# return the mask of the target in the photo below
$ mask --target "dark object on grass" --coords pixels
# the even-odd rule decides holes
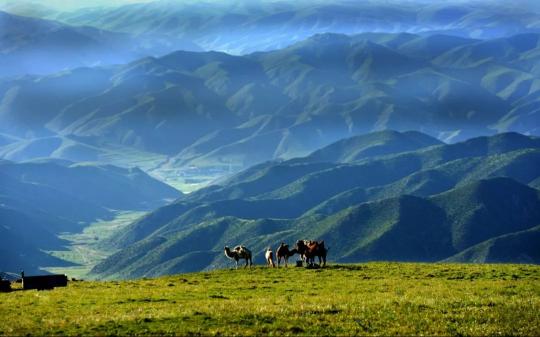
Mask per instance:
[[[0,292],[9,292],[13,289],[11,289],[10,281],[6,280],[0,279]]]
[[[52,289],[56,287],[63,287],[67,286],[68,279],[66,275],[58,274],[54,275],[50,275],[30,276],[22,276],[22,285],[24,290],[28,290],[33,289],[41,290]]]
[[[301,260],[297,260],[296,263],[296,267],[303,267],[303,261]]]

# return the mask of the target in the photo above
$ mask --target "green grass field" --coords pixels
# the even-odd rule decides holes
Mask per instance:
[[[306,269],[302,268],[274,269],[259,267],[249,270],[221,270],[140,280],[99,282],[95,281],[73,282],[66,288],[60,288],[50,291],[14,291],[10,293],[0,293],[0,335],[271,335],[532,335],[540,335],[540,267],[527,265],[404,264],[400,263],[369,263],[360,265],[333,265],[324,269]]]

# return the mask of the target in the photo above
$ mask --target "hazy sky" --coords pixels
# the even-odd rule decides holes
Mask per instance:
[[[39,2],[52,7],[63,9],[69,9],[85,7],[101,6],[114,5],[119,5],[133,3],[149,2],[153,0],[43,0]]]
[[[34,0],[30,0],[27,2],[35,3],[63,11],[70,10],[87,7],[102,6],[118,5],[134,3],[149,2],[153,0],[40,0],[38,1]],[[16,3],[18,0],[0,0],[0,4],[5,3]]]
[[[102,6],[114,6],[133,3],[139,3],[157,1],[155,0],[25,0],[0,0],[0,6],[7,3],[13,4],[28,3],[33,3],[46,6],[61,11],[71,11],[80,8]],[[471,3],[477,2],[482,3],[511,4],[518,6],[525,6],[536,10],[540,9],[540,0],[376,0],[374,1],[386,2],[417,2],[430,3],[434,2],[445,3],[451,2],[456,3],[466,2]],[[203,0],[206,2],[222,2],[237,1],[239,0]],[[179,2],[195,2],[198,0],[175,0]],[[355,0],[358,1],[372,1],[374,0]],[[277,0],[265,0],[268,1],[279,1]],[[290,0],[294,2],[299,0]],[[281,0],[285,2],[289,0]],[[244,1],[251,1],[249,0],[241,0]],[[332,0],[328,0],[327,1],[332,2]]]

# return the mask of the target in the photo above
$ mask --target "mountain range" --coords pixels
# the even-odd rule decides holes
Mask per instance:
[[[321,149],[306,157],[257,165],[215,185],[194,192],[141,218],[110,238],[108,244],[121,249],[96,266],[93,271],[101,277],[140,277],[216,268],[228,265],[221,248],[226,245],[245,244],[253,250],[256,261],[262,263],[264,248],[277,246],[282,241],[292,244],[299,239],[324,239],[329,248],[330,260],[338,262],[353,262],[377,260],[412,261],[440,261],[445,259],[464,262],[515,261],[537,263],[537,227],[540,222],[540,191],[528,185],[540,177],[540,139],[512,133],[476,138],[454,144],[442,144],[435,138],[415,132],[384,131],[340,141]],[[498,246],[506,248],[504,253],[488,252]]]
[[[131,34],[112,32],[87,26],[70,26],[57,21],[16,15],[0,10],[0,76],[12,76],[30,74],[47,74],[78,67],[125,63],[149,55],[160,55],[171,51],[171,46],[146,36],[133,37]],[[194,51],[203,49],[188,41],[178,39],[174,48]]]
[[[46,76],[31,76],[0,80],[0,130],[5,136],[5,142],[15,139],[3,153],[18,153],[17,158],[31,159],[39,156],[28,149],[40,147],[28,144],[35,141],[42,143],[49,137],[67,139],[85,154],[92,147],[122,147],[155,154],[163,159],[154,167],[164,171],[193,167],[224,171],[237,170],[271,159],[303,156],[318,148],[345,137],[383,129],[415,130],[427,133],[442,140],[454,142],[478,135],[510,131],[538,135],[539,88],[538,71],[539,34],[526,34],[490,40],[479,40],[448,36],[428,36],[377,33],[352,36],[329,34],[318,35],[281,50],[238,56],[217,52],[175,52],[159,58],[148,57],[120,66],[80,68]]]
[[[337,1],[237,0],[233,1],[99,0],[90,8],[85,1],[0,0],[0,270],[38,272],[45,266],[88,269],[98,260],[90,275],[100,278],[132,278],[225,267],[229,262],[223,255],[223,245],[245,244],[253,250],[256,263],[261,263],[264,249],[284,241],[292,245],[298,239],[325,239],[331,262],[357,262],[370,260],[539,263],[540,115],[540,6],[532,0],[431,2],[427,0]],[[75,242],[88,245],[90,260],[75,250]],[[83,267],[57,258],[69,255]]]
[[[329,1],[248,1],[171,1],[165,0],[121,6],[116,8],[91,8],[53,15],[50,17],[74,25],[92,25],[101,29],[138,34],[149,34],[171,38],[182,37],[195,43],[206,50],[213,50],[236,54],[244,54],[282,48],[316,34],[327,33],[357,34],[367,32],[393,33],[398,32],[431,34],[436,33],[466,37],[486,39],[528,32],[540,32],[537,17],[540,8],[532,1],[519,1],[508,3],[497,1],[438,2],[424,1],[351,1],[347,0]]]

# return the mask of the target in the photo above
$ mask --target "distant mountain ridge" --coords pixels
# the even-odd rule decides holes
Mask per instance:
[[[111,238],[109,243],[121,249],[94,268],[93,272],[102,277],[137,277],[214,268],[226,264],[221,251],[224,245],[243,243],[251,247],[260,261],[263,250],[282,241],[293,243],[300,238],[323,239],[331,248],[332,261],[356,262],[372,260],[437,261],[445,259],[474,260],[487,247],[497,246],[487,241],[513,233],[524,240],[534,240],[534,234],[516,234],[534,228],[540,220],[540,191],[526,185],[540,178],[540,139],[512,133],[471,139],[461,143],[432,145],[437,140],[418,133],[380,132],[340,141],[305,157],[278,162],[270,162],[255,166],[213,186],[192,193],[136,221]],[[376,147],[389,136],[410,141],[425,140],[422,147],[409,151],[401,146],[388,146],[383,156],[376,151],[348,162],[348,153],[359,153],[371,143]],[[499,260],[539,262],[528,246],[505,246],[508,258],[504,260],[504,254],[495,255]],[[335,161],[313,161],[316,153],[332,153],[327,149],[336,149],[332,154]]]
[[[53,18],[75,25],[86,24],[109,30],[174,37],[180,36],[195,42],[206,50],[218,50],[236,54],[246,54],[252,52],[279,49],[318,33],[333,33],[356,34],[367,32],[379,32],[390,33],[401,32],[451,35],[484,39],[507,36],[527,32],[539,32],[536,17],[539,9],[530,2],[507,4],[503,2],[443,2],[435,3],[428,1],[417,2],[389,1],[383,3],[376,1],[338,1],[276,1],[188,2],[160,1],[122,6],[115,8],[93,8],[52,15]]]
[[[163,46],[156,42],[144,37],[137,38],[125,33],[117,33],[86,26],[71,26],[54,21],[15,15],[0,10],[0,64],[0,77],[30,74],[47,74],[78,67],[85,66],[107,65],[125,63],[149,54],[153,55],[166,53],[170,49],[163,50]],[[185,42],[176,46],[188,50],[201,50],[196,44]]]
[[[388,130],[349,138],[334,143],[312,153],[306,157],[301,159],[302,161],[317,162],[352,162],[367,158],[400,152],[411,151],[430,146],[443,144],[442,142],[419,132],[408,132],[400,133],[395,131]]]
[[[97,138],[104,142],[169,157],[159,167],[166,170],[191,167],[225,171],[247,167],[270,159],[298,157],[344,137],[388,129],[422,131],[444,141],[458,141],[475,136],[507,131],[538,135],[539,72],[535,65],[539,54],[538,33],[484,41],[450,37],[427,37],[410,34],[378,34],[351,36],[331,34],[318,35],[284,49],[244,56],[234,56],[217,52],[198,53],[178,51],[160,58],[149,57],[121,66],[101,68],[82,68],[44,77],[29,77],[0,81],[0,132],[23,140],[20,144],[9,144],[9,153],[22,153],[16,148],[35,138],[52,137],[74,137],[80,141]],[[35,158],[29,150],[22,159]],[[87,149],[89,144],[82,142],[80,149]],[[76,83],[91,83],[82,87]],[[426,58],[430,53],[438,57]]]

